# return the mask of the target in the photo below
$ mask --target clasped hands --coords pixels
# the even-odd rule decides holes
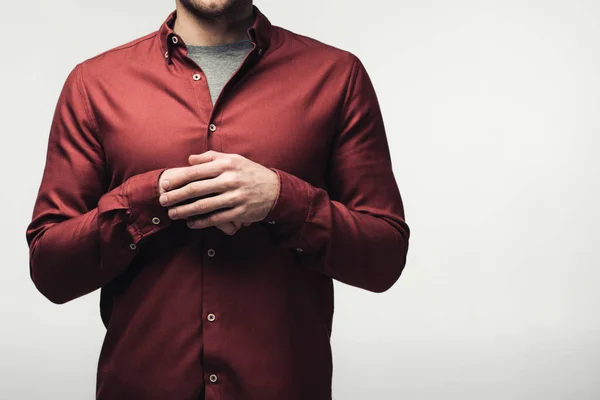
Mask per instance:
[[[212,150],[201,154],[191,154],[188,159],[190,166],[167,169],[159,176],[160,204],[168,209],[168,214],[171,219],[186,219],[188,228],[199,229],[214,226],[229,235],[233,235],[242,227],[264,219],[274,204],[279,190],[279,180],[276,172],[240,155],[217,152]],[[182,204],[185,200],[192,200]]]

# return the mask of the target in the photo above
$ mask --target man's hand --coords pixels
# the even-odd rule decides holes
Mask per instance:
[[[240,155],[210,151],[197,155],[191,155],[188,159],[190,166],[167,169],[159,176],[160,204],[169,208],[168,214],[171,219],[186,219],[189,228],[198,229],[214,226],[229,234],[234,234],[239,228],[264,219],[275,202],[279,188],[279,181],[277,173]],[[184,204],[178,204],[184,201],[198,199]]]

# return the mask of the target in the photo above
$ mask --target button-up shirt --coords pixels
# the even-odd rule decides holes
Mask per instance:
[[[172,28],[177,15],[174,9],[156,31],[78,63],[68,74],[58,99],[50,129],[45,168],[26,237],[30,251],[30,275],[37,289],[53,303],[64,303],[101,288],[100,315],[107,330],[98,362],[97,399],[323,400],[331,398],[332,361],[330,344],[333,310],[333,280],[374,292],[384,292],[397,281],[405,265],[409,235],[399,191],[394,175],[382,116],[373,86],[362,62],[353,54],[274,25],[254,6],[255,19],[247,33],[254,47],[225,86],[213,106],[202,68],[186,56],[186,43]],[[171,220],[159,200],[159,175],[167,168],[188,166],[188,156],[210,150],[239,154],[275,171],[279,179],[279,193],[266,218],[229,235],[216,228],[190,229],[183,220]]]

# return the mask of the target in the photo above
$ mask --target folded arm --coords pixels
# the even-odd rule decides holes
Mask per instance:
[[[279,196],[264,221],[277,245],[290,247],[300,262],[344,283],[375,292],[382,292],[390,288],[398,279],[406,263],[409,235],[409,228],[405,221],[402,199],[393,173],[391,159],[382,116],[372,83],[361,61],[353,55],[353,66],[340,116],[339,129],[335,136],[328,172],[329,191],[318,188],[291,174],[276,168],[271,168],[280,176]]]
[[[100,288],[125,270],[140,250],[140,241],[167,227],[170,223],[167,212],[158,202],[159,193],[158,178],[166,168],[157,169],[130,177],[120,185],[109,191],[104,152],[82,78],[82,64],[78,64],[68,75],[58,99],[50,130],[45,167],[34,207],[32,218],[26,230],[26,239],[29,246],[30,275],[38,290],[54,303],[64,303]]]

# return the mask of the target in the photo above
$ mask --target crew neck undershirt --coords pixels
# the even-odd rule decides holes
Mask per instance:
[[[191,59],[195,61],[204,73],[209,88],[211,99],[214,104],[224,86],[241,64],[253,46],[249,38],[238,42],[207,46],[193,45],[187,45],[187,54]]]

